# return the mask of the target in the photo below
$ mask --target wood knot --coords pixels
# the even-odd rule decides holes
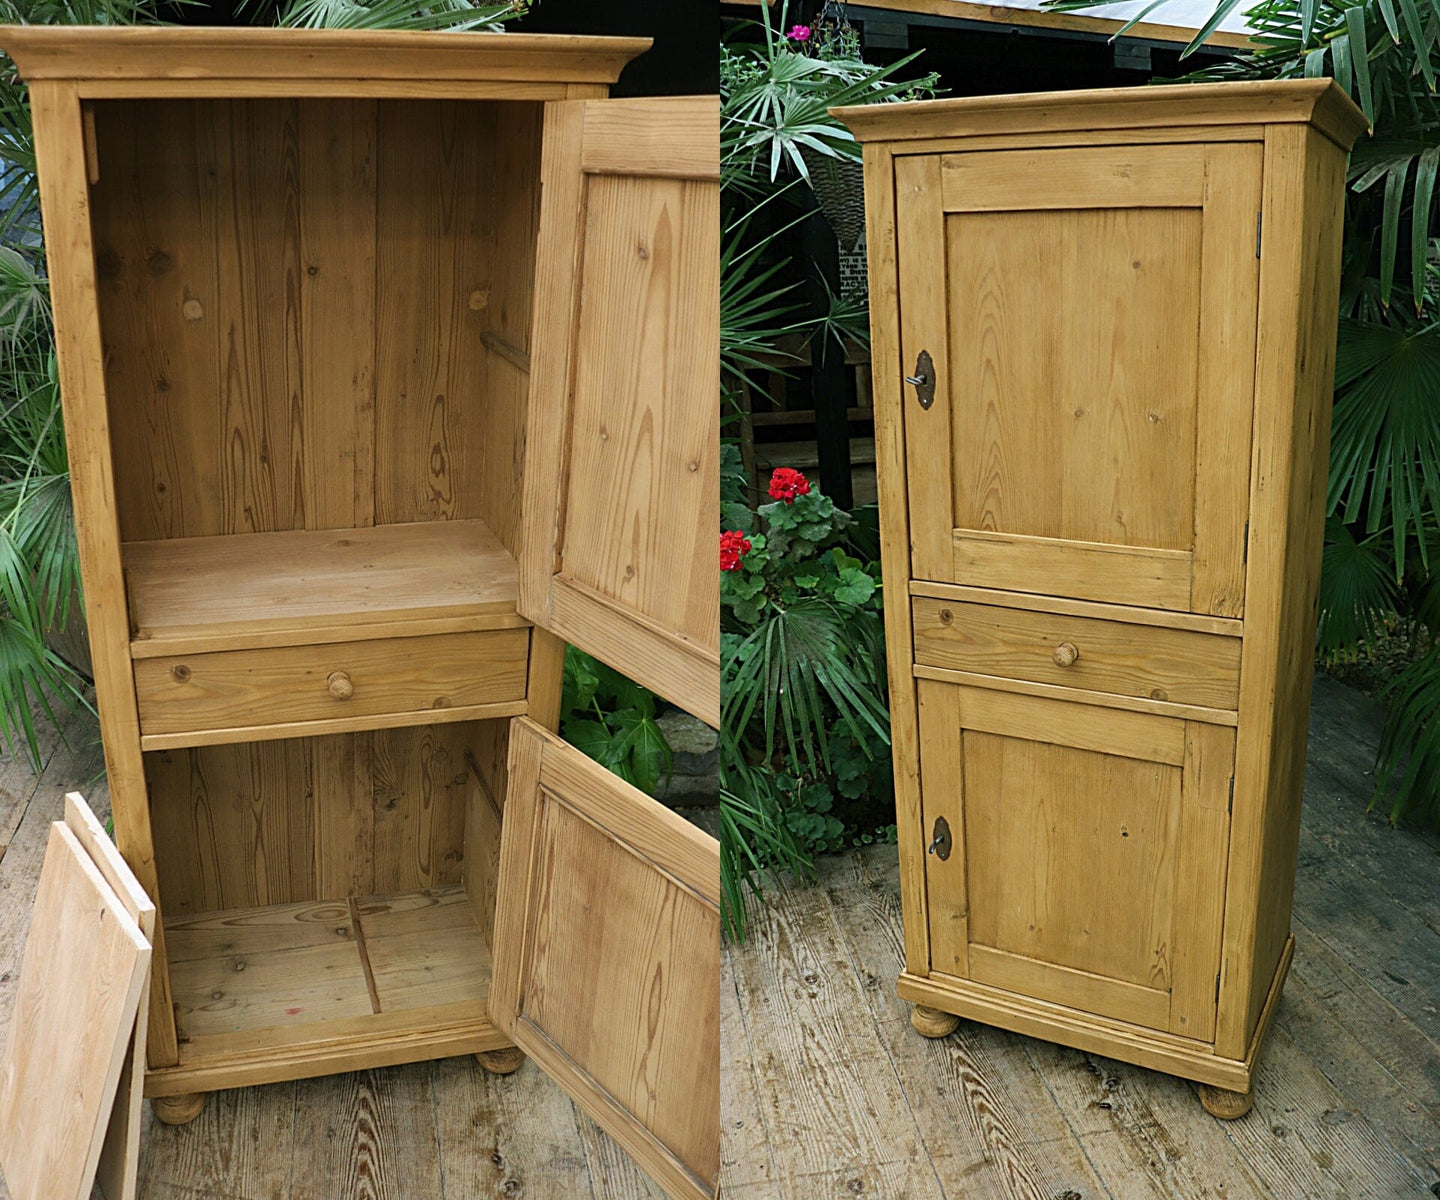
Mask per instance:
[[[171,667],[171,676],[178,682],[183,683],[188,681],[191,677],[191,671],[189,667],[183,664],[177,664]]]
[[[204,317],[204,307],[198,299],[191,298],[184,301],[182,308],[182,314],[187,321],[198,321]]]

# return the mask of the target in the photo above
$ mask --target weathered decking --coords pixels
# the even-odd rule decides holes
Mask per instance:
[[[773,908],[756,911],[748,942],[729,951],[722,987],[722,1052],[725,1057],[722,1193],[727,1200],[826,1200],[836,1197],[972,1200],[1251,1200],[1432,1200],[1440,1178],[1440,861],[1432,841],[1390,830],[1365,813],[1378,712],[1365,698],[1323,677],[1316,680],[1293,927],[1298,951],[1259,1073],[1253,1113],[1228,1125],[1205,1115],[1188,1084],[1166,1076],[967,1022],[951,1037],[932,1043],[911,1032],[908,1006],[893,994],[902,947],[895,848],[876,847],[824,861],[818,885],[773,892]]]
[[[491,1077],[468,1057],[212,1094],[199,1120],[176,1129],[156,1123],[146,1110],[140,1178],[140,1200],[476,1200],[493,1197],[561,1200],[664,1200],[612,1141],[529,1062],[511,1077]],[[102,817],[109,812],[99,745],[63,745],[53,729],[44,731],[47,766],[38,780],[24,763],[0,763],[0,1031],[8,1026],[18,968],[49,824],[62,816],[64,792],[79,789]],[[84,722],[73,722],[71,738],[83,737]],[[0,1199],[11,1195],[0,1181]]]

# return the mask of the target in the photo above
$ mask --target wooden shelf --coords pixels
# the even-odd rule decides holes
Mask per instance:
[[[185,916],[166,921],[165,931],[180,1048],[180,1064],[149,1073],[145,1090],[152,1095],[235,1086],[476,1051],[510,1044],[488,1019],[491,956],[464,890],[457,887],[362,899],[298,903]]]
[[[522,627],[529,623],[516,614],[517,574],[515,561],[482,520],[387,525],[355,529],[249,534],[125,543],[123,553],[132,628],[132,656],[142,658],[211,651],[301,645],[370,638]]]

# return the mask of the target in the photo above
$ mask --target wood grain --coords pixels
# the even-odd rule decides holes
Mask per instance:
[[[717,518],[718,418],[712,402],[718,376],[718,189],[713,170],[671,137],[678,128],[710,133],[719,117],[712,100],[616,101],[636,143],[655,150],[641,175],[634,154],[621,172],[584,173],[591,102],[551,106],[546,113],[533,363],[528,426],[520,611],[538,624],[614,665],[712,724],[718,724],[718,584],[706,547]],[[613,120],[597,127],[596,136],[612,138]]]
[[[86,619],[108,775],[115,799],[116,844],[147,894],[158,896],[156,865],[128,646],[128,626],[117,514],[117,485],[112,453],[96,273],[96,250],[91,229],[91,205],[78,94],[71,85],[37,82],[29,91],[56,337],[57,357]],[[177,1050],[161,920],[152,943],[153,984],[146,1055],[152,1066],[175,1062]]]
[[[105,1200],[137,1200],[142,1116],[141,1104],[146,1063],[145,1051],[150,985],[148,973],[144,980],[96,1170],[96,1184]],[[156,906],[146,894],[97,818],[78,792],[65,795],[65,825],[81,845],[148,944],[153,937],[156,924]]]
[[[913,601],[916,661],[929,665],[1151,699],[1219,708],[1238,706],[1240,640],[1182,630],[1141,628],[1118,622],[920,597]],[[1068,666],[1058,666],[1052,655],[1062,643],[1076,646],[1079,657]]]
[[[0,29],[0,43],[16,60],[24,79],[183,80],[192,91],[205,89],[206,81],[235,80],[274,81],[277,95],[293,94],[296,82],[321,78],[375,82],[389,80],[410,82],[418,90],[423,82],[506,81],[613,83],[624,64],[650,46],[649,38],[471,33],[461,39],[445,33],[342,30],[276,30],[233,28],[56,28],[41,26],[6,26]]]
[[[881,525],[885,583],[912,596],[909,627],[890,636],[898,827],[908,947],[901,993],[915,1002],[1245,1090],[1285,979],[1303,757],[1324,493],[1344,151],[1363,126],[1352,105],[1329,81],[980,98],[837,110],[865,144],[868,194],[878,202],[869,233],[878,439],[888,393],[906,434],[879,454],[878,489],[893,515]],[[1148,795],[1141,776],[1158,785],[1150,809],[1121,816],[1122,838],[1140,828],[1150,856],[1134,878],[1107,854],[1112,804]],[[934,361],[934,404],[900,384],[923,348]],[[942,816],[961,841],[955,866],[925,852]],[[1108,941],[1120,927],[1139,937],[1125,954]],[[906,751],[920,688],[920,745]],[[1092,912],[1069,894],[1107,898]]]
[[[1216,1032],[1217,1051],[1233,1054],[1251,1041],[1267,993],[1260,977],[1273,973],[1288,938],[1303,771],[1324,513],[1336,315],[1325,301],[1339,286],[1342,197],[1335,184],[1344,156],[1330,141],[1313,131],[1300,127],[1267,131],[1265,155],[1265,249],[1261,260],[1259,341],[1257,354],[1247,610],[1240,705],[1256,717],[1240,728],[1236,752],[1236,795],[1229,864],[1233,884],[1226,912],[1220,1016]]]
[[[119,1081],[128,1054],[151,956],[149,943],[74,835],[59,822],[53,825],[40,878],[11,1023],[0,1065],[0,1157],[11,1193],[20,1200],[86,1200],[90,1193]]]
[[[528,634],[523,630],[496,630],[280,648],[226,651],[136,660],[135,675],[143,736],[223,730],[262,722],[285,726],[312,721],[344,722],[386,714],[442,713],[492,703],[524,699]],[[330,680],[342,672],[354,690],[337,697]]]
[[[510,781],[495,933],[495,981],[490,1006],[499,1024],[673,1195],[699,1198],[713,1194],[719,1165],[718,846],[711,839],[529,721],[516,720],[511,733]],[[606,915],[618,910],[640,915],[620,926]],[[577,975],[595,982],[582,990],[569,985]]]
[[[1369,127],[1366,118],[1338,85],[1324,78],[1203,85],[1175,84],[1137,90],[1124,87],[1059,93],[1036,93],[837,108],[831,110],[860,140],[899,143],[915,139],[1085,131],[1093,140],[1104,141],[1107,133],[1153,130],[1186,127],[1203,131],[1210,126],[1313,124],[1345,151]]]

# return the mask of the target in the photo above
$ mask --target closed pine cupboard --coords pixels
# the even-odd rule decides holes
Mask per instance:
[[[718,1170],[718,856],[716,842],[581,755],[557,736],[565,643],[579,646],[713,724],[718,722],[718,604],[712,548],[718,500],[718,114],[715,99],[607,100],[608,86],[647,40],[565,36],[29,27],[0,31],[30,93],[85,600],[118,846],[157,907],[145,1088],[163,1121],[193,1120],[210,1090],[471,1052],[502,1073],[529,1054],[677,1197],[713,1196]]]
[[[1307,80],[947,100],[838,110],[864,146],[883,563],[906,943],[900,987],[921,1033],[943,1037],[962,1015],[1195,1079],[1210,1112],[1235,1117],[1247,1110],[1254,1069],[1294,949],[1289,927],[1309,699],[1329,431],[1345,162],[1365,119],[1331,81]]]

